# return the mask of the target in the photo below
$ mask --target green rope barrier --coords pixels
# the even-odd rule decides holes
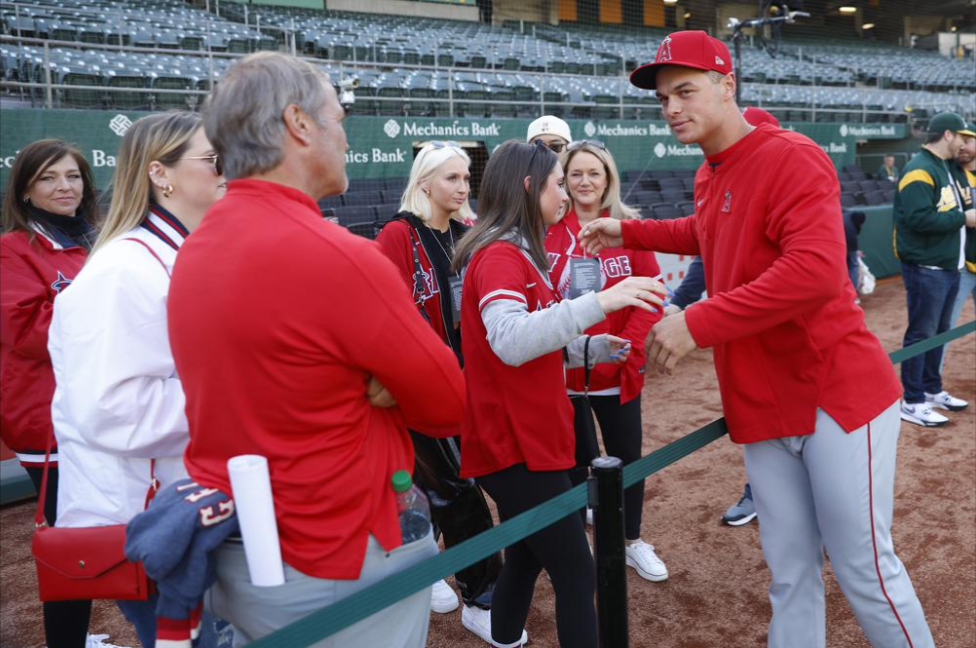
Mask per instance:
[[[270,648],[284,646],[303,648],[311,645],[476,562],[544,528],[582,508],[586,502],[586,484],[582,484],[524,513],[420,563],[385,579],[249,644],[250,648]],[[624,468],[624,488],[657,472],[725,435],[728,431],[724,418],[720,418],[657,450]],[[894,365],[961,337],[976,330],[975,320],[888,355]]]
[[[976,331],[976,320],[974,320],[959,326],[905,348],[896,351],[889,354],[893,364],[897,365],[907,359],[925,353],[934,348],[948,343],[969,333]]]

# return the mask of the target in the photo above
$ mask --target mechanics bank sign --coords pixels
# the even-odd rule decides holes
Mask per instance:
[[[841,137],[853,137],[857,139],[904,139],[906,136],[906,124],[842,124],[839,129]]]
[[[344,123],[349,147],[346,157],[348,175],[352,178],[408,176],[416,148],[431,140],[456,141],[473,151],[481,147],[489,154],[506,139],[524,140],[530,119],[444,118],[369,116],[352,114]],[[4,109],[0,121],[0,181],[3,185],[19,149],[30,142],[47,137],[61,138],[76,145],[84,152],[92,166],[96,182],[101,187],[108,186],[116,165],[120,140],[134,121],[148,113],[74,110]],[[613,154],[620,172],[632,170],[695,168],[703,162],[703,155],[698,145],[680,143],[663,121],[568,119],[574,139],[596,139],[604,142]],[[866,138],[896,138],[904,133],[904,124],[819,124],[797,123],[784,126],[807,135],[817,142],[838,166],[854,163],[855,140]]]

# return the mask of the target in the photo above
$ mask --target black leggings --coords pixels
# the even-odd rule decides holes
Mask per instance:
[[[495,587],[492,609],[492,637],[496,643],[509,644],[518,641],[525,625],[538,576],[544,567],[548,573],[556,596],[556,616],[559,645],[563,648],[595,648],[597,644],[597,630],[594,597],[595,580],[593,559],[588,546],[582,521],[578,515],[569,515],[507,548],[503,567]],[[529,471],[523,463],[477,479],[497,505],[500,519],[504,521],[569,490],[571,485],[567,471]]]
[[[642,438],[641,399],[637,397],[621,405],[619,395],[591,396],[587,398],[600,426],[606,454],[621,459],[625,466],[641,458]],[[587,414],[581,398],[571,398],[575,412],[577,443],[577,468],[570,471],[570,479],[574,486],[586,480],[590,461],[599,455],[592,419],[588,422],[583,419]],[[628,541],[640,539],[645,481],[641,480],[624,491],[625,536]]]
[[[86,644],[92,605],[91,600],[72,600],[70,601],[55,601],[42,603],[47,648],[85,648]],[[53,526],[56,518],[57,510],[58,472],[57,467],[50,467],[44,509],[45,518],[49,526]],[[40,494],[43,467],[24,467],[38,492]]]

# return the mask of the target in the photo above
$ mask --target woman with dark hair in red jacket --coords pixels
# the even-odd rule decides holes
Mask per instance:
[[[0,288],[0,431],[4,443],[15,453],[39,492],[47,446],[52,435],[51,404],[55,383],[47,343],[54,298],[68,287],[83,265],[94,240],[94,225],[100,217],[91,168],[79,150],[55,138],[30,143],[18,152],[8,179],[2,211],[3,234],[0,238],[0,265],[3,279]],[[110,645],[101,642],[102,636],[87,637],[92,601],[44,602],[44,624],[48,648],[79,648]],[[58,474],[56,446],[52,450],[44,512],[48,524],[53,526],[57,513]]]

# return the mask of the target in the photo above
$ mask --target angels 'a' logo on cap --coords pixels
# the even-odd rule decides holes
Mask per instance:
[[[670,47],[671,41],[671,37],[667,36],[661,43],[658,50],[656,60],[655,62],[670,61],[672,57]]]

